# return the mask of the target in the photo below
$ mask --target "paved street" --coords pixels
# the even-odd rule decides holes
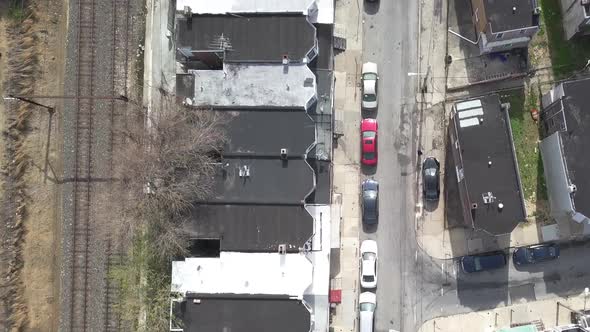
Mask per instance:
[[[417,244],[415,234],[415,208],[417,197],[416,176],[419,162],[417,158],[418,126],[420,105],[416,103],[417,77],[409,77],[407,72],[417,72],[418,10],[419,1],[404,0],[391,2],[383,1],[375,5],[365,2],[363,17],[363,62],[372,61],[379,65],[379,109],[377,113],[363,112],[362,117],[377,117],[379,124],[379,162],[376,168],[361,167],[362,178],[373,177],[380,182],[380,212],[379,225],[373,229],[362,228],[359,240],[376,239],[379,247],[379,282],[377,292],[377,308],[375,320],[375,332],[386,332],[397,330],[405,332],[418,330],[422,323],[432,318],[497,307],[525,301],[532,301],[580,293],[587,285],[587,277],[590,273],[588,264],[580,266],[575,258],[590,254],[590,244],[578,244],[562,248],[562,256],[558,261],[529,268],[515,269],[511,261],[505,269],[469,275],[460,272],[458,260],[441,260],[432,258],[422,251]]]
[[[379,125],[379,162],[376,168],[362,168],[363,175],[373,177],[380,182],[380,220],[377,229],[364,229],[361,233],[361,240],[368,238],[377,240],[380,253],[379,272],[379,283],[377,291],[377,306],[375,322],[375,331],[387,331],[391,329],[403,331],[412,331],[417,329],[422,319],[415,306],[421,298],[416,291],[422,288],[421,279],[415,277],[422,274],[416,262],[417,245],[415,239],[414,210],[416,151],[416,137],[417,106],[415,102],[415,78],[407,76],[407,72],[416,72],[417,62],[417,54],[418,2],[409,0],[403,1],[382,1],[372,4],[365,2],[363,33],[363,62],[375,62],[379,67],[379,107],[377,114],[367,113],[363,117],[377,117]]]

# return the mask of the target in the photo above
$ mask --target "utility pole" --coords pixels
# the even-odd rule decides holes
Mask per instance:
[[[37,106],[47,109],[50,115],[54,114],[55,110],[55,108],[50,106],[44,105],[27,98],[26,97],[16,96],[9,94],[8,97],[3,97],[4,100],[18,100]]]

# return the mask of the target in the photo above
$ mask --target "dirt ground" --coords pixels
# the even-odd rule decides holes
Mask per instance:
[[[14,313],[25,317],[23,331],[57,331],[59,316],[59,266],[60,240],[58,217],[60,204],[59,195],[59,185],[54,174],[61,174],[59,161],[60,121],[58,100],[36,100],[40,103],[56,107],[57,112],[52,116],[43,108],[33,106],[27,129],[23,131],[21,152],[25,154],[28,162],[22,177],[26,196],[26,211],[22,223],[26,240],[20,244],[23,265],[20,271],[20,278],[23,285],[18,295],[25,308],[24,312]],[[34,48],[37,55],[38,72],[35,76],[33,90],[35,95],[60,95],[62,86],[65,19],[62,0],[38,0],[29,3],[34,8],[33,27],[35,38]],[[0,17],[0,52],[3,56],[0,60],[0,85],[8,76],[6,64],[8,60],[7,41],[6,27],[13,18],[8,15]],[[0,102],[0,130],[5,131],[4,105]],[[21,101],[10,100],[3,103],[21,103]],[[5,86],[0,86],[0,91],[5,95]],[[1,160],[3,168],[9,160]],[[1,7],[0,12],[6,13]]]

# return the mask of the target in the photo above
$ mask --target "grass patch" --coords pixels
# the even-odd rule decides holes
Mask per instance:
[[[538,101],[538,97],[535,91],[531,90],[526,96],[524,90],[522,90],[502,96],[502,101],[511,103],[510,114],[510,119],[519,169],[525,199],[530,201],[543,200],[547,200],[547,193],[544,176],[542,160],[538,146],[539,136],[539,128],[536,122],[532,118],[530,114],[530,109],[534,108],[539,110]]]
[[[590,43],[588,39],[584,39],[568,41],[565,38],[562,22],[562,16],[559,1],[553,0],[541,0],[542,13],[544,24],[543,30],[548,34],[549,46],[554,75],[558,78],[563,78],[573,73],[574,71],[582,69],[590,58]]]
[[[169,323],[171,268],[170,262],[159,258],[144,236],[135,240],[125,262],[111,270],[109,277],[120,286],[120,301],[116,308],[121,316],[122,321],[133,331],[168,331]],[[144,320],[140,324],[139,319]]]
[[[7,16],[11,19],[15,21],[21,21],[25,18],[26,14],[24,6],[24,1],[20,0],[11,0],[8,7]]]

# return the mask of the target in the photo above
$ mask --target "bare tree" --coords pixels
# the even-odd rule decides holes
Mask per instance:
[[[123,233],[134,234],[135,227],[147,225],[150,229],[153,243],[161,254],[168,257],[183,253],[188,243],[188,234],[183,226],[183,217],[192,206],[193,202],[207,198],[211,192],[216,163],[222,147],[226,141],[226,134],[224,128],[227,118],[218,112],[177,106],[160,111],[156,116],[147,117],[146,126],[126,130],[123,134],[126,142],[119,150],[117,176],[132,194],[129,198],[133,200],[126,205],[132,208],[125,224],[131,229]]]

